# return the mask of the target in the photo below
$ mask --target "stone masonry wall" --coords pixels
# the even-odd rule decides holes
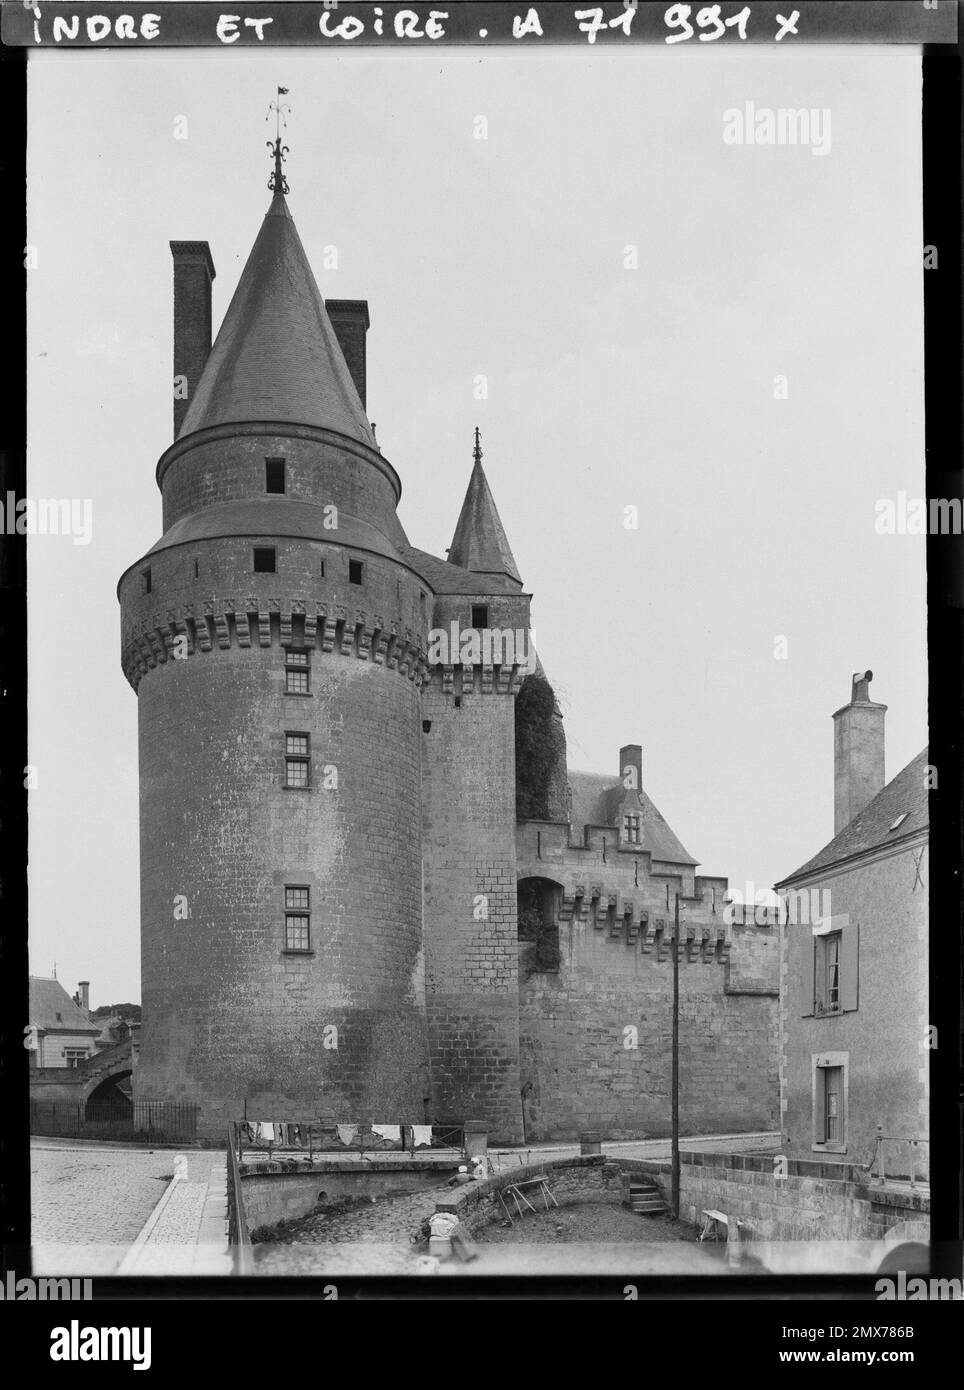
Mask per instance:
[[[534,855],[535,822],[519,826],[519,877],[542,876],[561,886],[562,900],[559,971],[530,974],[520,980],[520,1058],[522,1083],[532,1083],[526,1102],[527,1139],[566,1138],[590,1128],[612,1139],[668,1135],[671,1107],[672,909],[666,908],[666,874],[653,872],[648,855],[612,848],[613,831],[605,854],[565,847],[556,827],[543,827]],[[779,940],[772,928],[731,924],[724,910],[725,880],[695,878],[694,896],[684,904],[680,974],[680,1115],[683,1134],[765,1130],[779,1125],[777,1012]]]

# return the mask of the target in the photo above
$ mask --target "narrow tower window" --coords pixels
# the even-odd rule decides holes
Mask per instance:
[[[363,582],[363,562],[355,559],[349,559],[349,582],[360,586]]]
[[[143,595],[152,593],[152,578],[151,569],[148,567],[141,572],[142,590]]]
[[[326,573],[326,567],[325,560],[321,558],[320,563],[320,577],[324,578]]]
[[[483,629],[488,629],[488,605],[473,605],[471,624],[472,628]]]
[[[255,573],[276,573],[276,552],[274,547],[254,547],[253,554],[253,569]]]
[[[266,492],[270,494],[284,494],[286,491],[285,458],[270,458],[265,460],[266,476]]]
[[[285,784],[286,788],[304,789],[310,786],[310,735],[303,733],[285,733]]]
[[[306,650],[287,649],[285,653],[285,693],[291,695],[308,695],[310,691],[310,653]]]
[[[285,886],[285,951],[305,953],[310,952],[310,888],[301,886]]]

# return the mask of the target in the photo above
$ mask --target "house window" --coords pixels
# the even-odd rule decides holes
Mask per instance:
[[[472,628],[484,629],[488,628],[488,609],[487,605],[473,605],[471,624]]]
[[[824,1121],[822,1142],[829,1144],[839,1144],[843,1142],[843,1068],[838,1066],[821,1068],[823,1092],[823,1109]]]
[[[363,562],[355,559],[349,559],[349,582],[356,585],[361,585],[363,582]]]
[[[623,838],[625,842],[635,844],[640,844],[640,817],[637,815],[625,815],[623,818]]]
[[[76,1048],[66,1048],[64,1053],[67,1067],[75,1068],[86,1060],[89,1054],[86,1049]]]
[[[285,467],[285,458],[270,458],[265,460],[266,480],[265,489],[268,494],[284,494],[286,490]]]
[[[310,952],[310,891],[308,887],[298,886],[285,886],[285,950],[291,952]]]
[[[142,590],[143,595],[152,593],[152,578],[151,569],[148,567],[141,572]]]
[[[301,733],[285,733],[285,787],[301,789],[306,788],[310,785],[310,735]]]
[[[253,569],[255,573],[276,573],[276,552],[274,547],[254,547],[253,554]]]
[[[816,958],[815,965],[815,1000],[817,1012],[839,1012],[841,1005],[841,932],[837,931],[815,939]]]
[[[310,693],[310,653],[306,650],[301,651],[288,648],[285,653],[285,693],[291,695],[306,695]]]

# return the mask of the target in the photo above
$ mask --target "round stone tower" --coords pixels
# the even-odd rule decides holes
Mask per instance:
[[[221,1134],[228,1118],[307,1119],[323,1114],[347,1122],[421,1123],[427,1096],[425,990],[421,948],[420,691],[434,594],[407,559],[408,543],[396,514],[400,480],[381,454],[364,410],[364,330],[349,313],[342,350],[287,206],[278,147],[271,205],[210,352],[210,256],[205,243],[171,243],[175,256],[175,372],[189,404],[176,402],[177,438],[158,463],[165,535],[120,581],[123,668],[138,697],[139,739],[143,1024],[137,1087],[139,1098],[198,1102],[201,1134]]]

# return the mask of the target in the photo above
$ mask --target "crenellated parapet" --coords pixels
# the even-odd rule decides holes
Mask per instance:
[[[429,674],[423,636],[395,620],[342,605],[327,605],[305,599],[237,600],[213,597],[153,611],[125,630],[121,661],[125,676],[135,690],[147,672],[169,662],[234,649],[296,646],[371,662],[398,673],[421,688]]]
[[[625,892],[599,881],[576,882],[563,891],[559,913],[559,927],[582,927],[600,935],[600,939],[620,944],[643,955],[651,955],[659,962],[669,958],[675,930],[674,915],[653,908],[645,895]],[[684,948],[681,961],[728,964],[731,941],[727,925],[721,918],[710,921],[680,923],[680,937]]]

